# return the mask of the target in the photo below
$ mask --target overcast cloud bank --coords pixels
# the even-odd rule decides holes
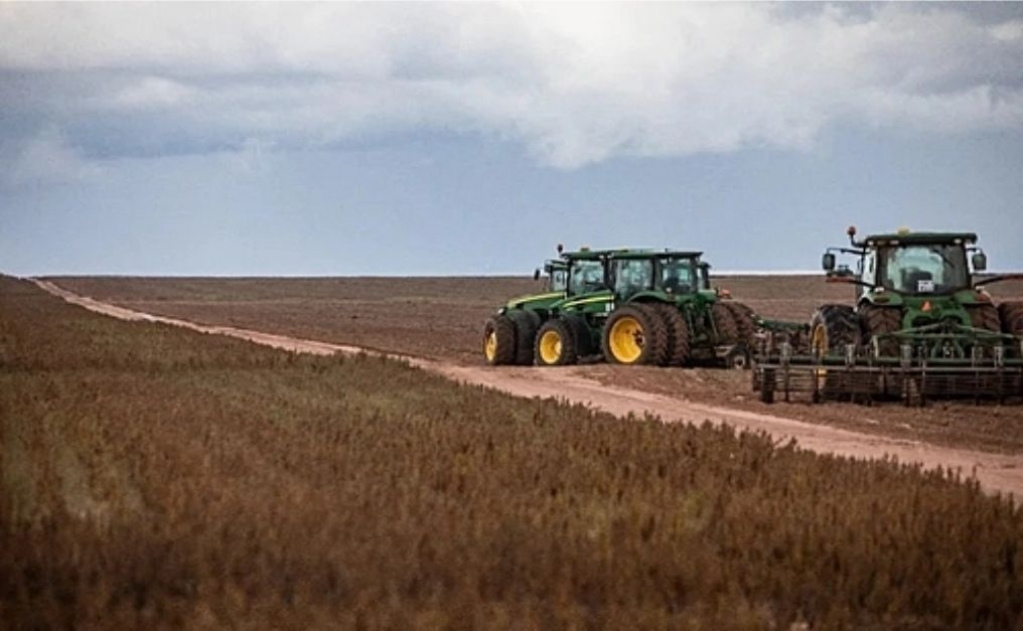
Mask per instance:
[[[473,4],[20,4],[0,3],[0,153],[9,186],[32,180],[80,179],[96,173],[93,162],[117,157],[318,149],[424,130],[479,135],[519,143],[542,164],[568,170],[622,156],[660,157],[761,147],[800,151],[814,146],[830,126],[845,124],[945,134],[1023,128],[1023,18],[982,19],[977,8],[960,5],[813,6],[724,4],[477,5]]]

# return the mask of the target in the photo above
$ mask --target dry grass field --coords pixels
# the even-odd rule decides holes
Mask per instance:
[[[367,357],[307,357],[155,324],[118,322],[63,303],[27,283],[0,277],[0,618],[4,628],[591,628],[785,629],[795,622],[822,629],[1010,629],[1023,623],[1023,513],[1009,499],[985,496],[976,485],[889,462],[855,462],[815,455],[755,435],[637,418],[627,422],[577,406],[512,398],[482,388],[459,386],[398,361]]]
[[[241,279],[70,277],[53,279],[61,286],[85,295],[138,310],[214,325],[227,325],[468,364],[482,364],[480,338],[483,321],[511,297],[538,291],[538,284],[530,279],[502,277],[477,278],[387,278]],[[764,405],[751,395],[748,373],[703,369],[681,370],[592,365],[584,368],[587,378],[708,403],[777,414],[806,421],[946,445],[1013,453],[1023,452],[1023,407],[937,402],[920,411],[893,404],[868,407],[834,402],[817,406],[803,403]],[[715,283],[766,317],[806,322],[820,304],[852,301],[851,287],[825,283],[822,276],[742,276],[717,278]],[[990,286],[996,300],[1023,299],[1023,282],[1013,281]]]

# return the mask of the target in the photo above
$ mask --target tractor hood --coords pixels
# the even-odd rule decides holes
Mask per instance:
[[[545,293],[527,295],[516,297],[508,301],[502,311],[521,309],[531,310],[546,309],[551,305],[563,299],[565,295],[564,292],[549,292]]]

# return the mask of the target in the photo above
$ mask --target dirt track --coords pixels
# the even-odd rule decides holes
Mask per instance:
[[[974,476],[985,490],[1023,496],[1023,456],[997,454],[935,446],[919,442],[854,432],[771,415],[691,402],[684,399],[604,384],[587,377],[580,367],[558,369],[498,368],[471,366],[386,353],[418,367],[436,372],[461,382],[495,388],[516,396],[554,398],[583,404],[621,416],[653,414],[668,422],[680,421],[698,423],[706,421],[756,431],[765,431],[782,443],[794,438],[801,447],[817,452],[859,458],[892,457],[901,462],[918,463],[928,468],[940,466],[959,470],[967,476]],[[179,326],[206,333],[226,335],[296,352],[322,354],[363,352],[361,347],[306,340],[231,327],[201,325],[178,319],[147,314],[80,296],[46,281],[35,280],[39,287],[72,303],[120,319],[149,321]]]

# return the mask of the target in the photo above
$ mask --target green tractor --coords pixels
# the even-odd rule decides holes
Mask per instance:
[[[546,261],[544,267],[544,292],[514,298],[501,308],[485,325],[483,346],[485,359],[490,365],[534,365],[534,346],[537,330],[549,316],[554,305],[586,293],[595,291],[604,286],[607,251],[594,251],[583,249],[577,252],[567,252],[559,244],[558,249],[560,258]],[[575,274],[576,282],[569,283],[570,273]],[[538,269],[534,274],[534,280],[539,280],[541,274]]]
[[[582,358],[602,355],[608,362],[620,364],[686,365],[698,362],[724,362],[737,367],[746,366],[756,327],[754,314],[747,306],[725,299],[710,285],[708,263],[701,261],[699,252],[624,249],[574,252],[561,255],[566,265],[565,293],[560,299],[512,301],[487,323],[484,347],[489,363],[535,363],[542,366],[575,364]],[[535,329],[531,355],[525,350],[525,339]],[[492,361],[500,355],[503,338],[506,361]],[[509,347],[517,348],[514,362]]]
[[[1020,279],[1023,275],[1001,275],[975,284],[972,273],[986,270],[986,255],[976,247],[975,233],[902,232],[872,235],[857,241],[855,228],[849,228],[850,247],[828,248],[821,261],[829,282],[846,283],[855,286],[855,305],[827,304],[815,311],[809,325],[809,355],[799,356],[786,349],[762,357],[754,381],[766,401],[774,397],[767,391],[777,387],[778,369],[783,367],[786,397],[789,390],[810,389],[815,400],[832,397],[874,399],[901,395],[908,402],[922,403],[926,397],[1005,397],[1023,394],[1023,302],[1007,302],[997,306],[982,286],[1007,279]],[[836,268],[836,252],[855,255],[857,267],[855,273],[846,266]]]

